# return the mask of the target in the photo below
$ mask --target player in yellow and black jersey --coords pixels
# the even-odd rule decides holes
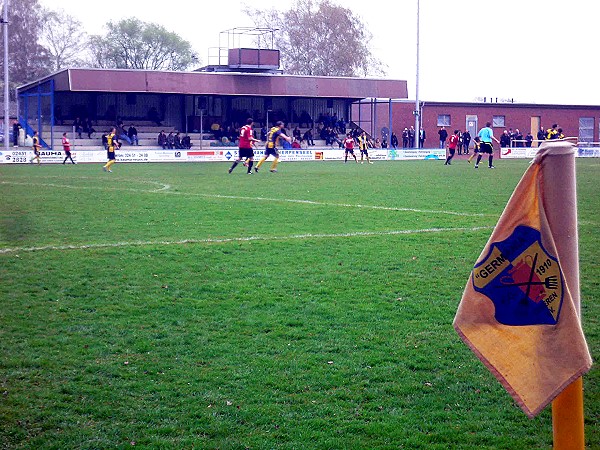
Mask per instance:
[[[37,164],[39,165],[41,164],[40,151],[41,147],[38,133],[39,132],[35,131],[32,140],[32,148],[34,155],[30,160],[30,163],[33,163],[34,160],[37,160]]]
[[[260,167],[266,160],[271,154],[275,158],[271,166],[270,172],[277,172],[277,166],[279,159],[279,155],[277,148],[281,139],[291,142],[292,138],[288,136],[283,132],[284,124],[282,121],[278,121],[275,126],[270,129],[267,136],[267,142],[264,155],[260,160],[254,170],[258,172]]]
[[[478,135],[474,139],[474,144],[473,153],[469,156],[468,161],[468,163],[471,163],[472,159],[476,156],[481,152],[481,141]]]
[[[103,167],[104,172],[112,172],[111,167],[116,161],[115,154],[115,149],[119,149],[121,145],[116,136],[116,129],[113,127],[110,132],[106,137],[107,143],[106,142],[107,154],[107,163]]]
[[[368,153],[368,139],[367,135],[365,131],[364,131],[359,135],[358,139],[358,143],[361,154],[361,164],[363,164],[363,158],[367,157],[366,158],[366,159],[369,164],[373,164],[370,160]]]
[[[546,140],[551,140],[560,138],[559,137],[559,133],[557,129],[558,125],[557,124],[553,124],[551,128],[551,129],[548,130],[546,136]]]

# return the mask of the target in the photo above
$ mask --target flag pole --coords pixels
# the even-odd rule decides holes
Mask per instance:
[[[559,394],[552,403],[552,414],[553,432],[554,450],[583,450],[585,446],[584,417],[583,408],[583,387],[582,378],[580,377],[572,383]]]
[[[551,150],[546,156],[544,167],[544,180],[563,180],[559,183],[543,183],[543,197],[549,201],[545,209],[548,223],[554,237],[558,254],[562,256],[560,263],[563,270],[563,274],[571,292],[575,309],[581,322],[580,301],[579,268],[577,214],[576,175],[575,158],[575,146],[573,146],[574,151],[568,154],[562,153],[555,153]],[[585,450],[584,416],[583,405],[583,385],[581,376],[564,389],[555,399],[552,403],[552,414],[554,450]]]

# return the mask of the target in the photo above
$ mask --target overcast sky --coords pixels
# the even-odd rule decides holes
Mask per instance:
[[[420,54],[419,99],[426,101],[472,101],[479,97],[513,98],[515,102],[530,103],[600,105],[600,90],[598,86],[598,55],[600,15],[600,2],[579,0],[505,0],[497,1],[467,0],[420,0]],[[159,23],[190,42],[201,58],[203,65],[209,63],[209,48],[219,47],[220,32],[231,28],[253,26],[252,20],[242,11],[245,4],[250,4],[252,8],[280,8],[282,21],[293,4],[292,0],[222,0],[214,1],[172,0],[168,1],[128,0],[104,0],[100,2],[80,0],[39,0],[42,5],[55,10],[62,9],[82,22],[86,31],[91,34],[103,34],[107,17],[117,20],[134,16],[144,21]],[[330,0],[354,11],[373,35],[371,46],[374,55],[386,65],[388,78],[407,80],[410,100],[415,98],[417,31],[417,0]]]

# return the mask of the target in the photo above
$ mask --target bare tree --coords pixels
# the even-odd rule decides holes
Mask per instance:
[[[384,74],[383,64],[374,57],[369,48],[369,43],[372,37],[365,24],[348,9],[337,5],[328,0],[297,0],[291,10],[283,12],[277,9],[273,9],[258,13],[246,6],[245,11],[254,21],[256,26],[263,26],[275,24],[278,29],[275,36],[275,45],[280,51],[282,67],[286,72],[292,74],[326,76],[360,76]]]
[[[79,21],[62,10],[55,11],[46,9],[42,12],[45,19],[42,23],[40,41],[48,50],[52,61],[52,70],[57,71],[69,66],[80,66],[85,64],[83,56],[87,49],[88,41],[88,37]]]

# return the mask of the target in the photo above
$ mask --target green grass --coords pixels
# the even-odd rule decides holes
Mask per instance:
[[[243,167],[228,176],[226,164],[117,164],[112,175],[101,172],[100,165],[56,166],[0,166],[0,249],[14,249],[0,255],[0,447],[5,448],[124,448],[289,449],[550,449],[553,441],[550,408],[531,421],[456,335],[451,324],[469,274],[490,233],[492,227],[529,162],[499,161],[497,170],[475,169],[460,160],[448,168],[437,162],[378,162],[371,166],[331,162],[282,163],[278,174],[245,175]],[[584,328],[593,357],[600,355],[600,306],[598,161],[578,160],[582,308]],[[595,368],[585,377],[586,437],[588,448],[600,448],[600,372]],[[451,228],[447,231],[397,234],[393,232]]]

